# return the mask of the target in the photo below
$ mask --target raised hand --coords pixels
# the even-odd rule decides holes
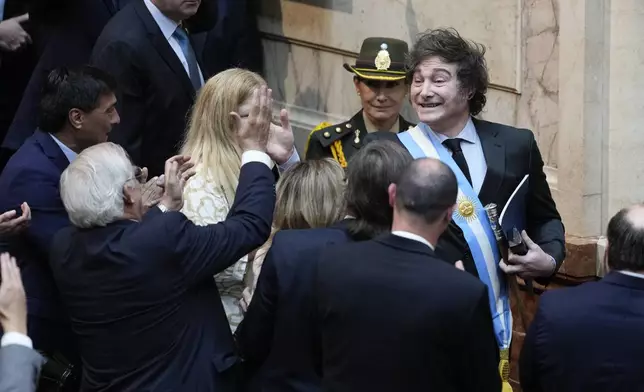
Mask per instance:
[[[7,51],[15,51],[27,44],[31,43],[31,38],[21,25],[29,20],[29,14],[24,14],[19,16],[5,20],[0,22],[0,49]]]
[[[240,148],[244,151],[254,150],[266,152],[271,123],[272,111],[272,90],[267,88],[267,86],[262,86],[253,92],[251,99],[251,109],[247,118],[243,118],[236,112],[229,113],[234,117],[237,124],[237,137]]]
[[[271,158],[274,161],[281,165],[282,164],[288,161],[288,160],[294,152],[294,137],[291,126],[288,113],[286,109],[282,109],[280,113],[280,120],[281,126],[273,124],[270,125],[270,132],[267,145],[267,153]]]
[[[10,332],[18,332],[23,334],[27,334],[27,318],[26,297],[19,269],[17,265],[16,260],[7,253],[0,254],[0,270],[1,274],[0,295],[0,323],[5,333]]]
[[[27,203],[23,202],[21,205],[22,214],[16,218],[16,211],[12,210],[6,212],[0,215],[0,235],[11,235],[16,234],[20,232],[30,225],[31,218],[31,212],[29,207]]]
[[[167,160],[165,164],[164,183],[163,187],[164,191],[161,202],[169,211],[179,211],[183,206],[183,192],[185,185],[189,178],[193,176],[196,172],[193,161],[191,162],[190,157],[178,155]]]

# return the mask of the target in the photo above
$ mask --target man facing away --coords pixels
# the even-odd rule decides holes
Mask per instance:
[[[568,392],[597,391],[644,391],[644,376],[643,370],[644,346],[641,341],[644,328],[644,205],[639,204],[620,211],[609,221],[607,232],[608,245],[604,261],[608,272],[601,281],[588,283],[572,288],[548,291],[541,296],[537,312],[525,338],[520,361],[520,377],[522,389],[526,392],[564,391]]]
[[[312,290],[317,253],[327,246],[368,239],[390,230],[393,212],[389,202],[387,190],[390,184],[398,179],[412,159],[404,148],[389,141],[377,141],[365,146],[358,151],[347,171],[347,186],[345,191],[348,215],[343,220],[328,228],[296,230],[282,230],[277,233],[263,263],[256,290],[244,319],[236,332],[237,342],[244,360],[251,391],[316,392],[321,390],[321,380],[319,374],[319,352],[317,352],[315,320],[311,317],[315,304]]]
[[[389,200],[394,209],[392,231],[373,240],[337,246],[320,254],[317,270],[317,315],[321,330],[322,371],[324,389],[331,391],[464,391],[497,392],[502,389],[498,369],[498,350],[494,336],[486,286],[477,279],[438,258],[433,249],[451,220],[458,189],[455,175],[445,164],[433,159],[420,159],[413,162],[403,173],[400,179],[389,187]]]
[[[166,161],[164,194],[159,205],[143,213],[141,185],[136,180],[136,171],[125,151],[114,143],[103,143],[85,150],[70,164],[61,177],[61,197],[74,227],[63,229],[57,235],[52,247],[50,264],[65,307],[72,321],[72,327],[79,340],[83,365],[82,391],[235,391],[237,358],[230,329],[213,276],[263,244],[270,234],[275,197],[271,158],[265,153],[271,120],[270,91],[264,87],[255,93],[251,114],[237,134],[243,152],[238,186],[228,218],[221,223],[197,227],[181,213],[184,183],[194,172],[188,157],[176,156]]]
[[[201,0],[144,0],[131,3],[109,21],[95,44],[90,63],[116,76],[121,92],[119,109],[123,120],[110,136],[110,140],[124,147],[136,165],[147,167],[153,175],[161,175],[164,169],[163,163],[167,157],[176,154],[186,128],[186,119],[198,91],[207,79],[199,62],[184,21],[196,14],[201,4]]]

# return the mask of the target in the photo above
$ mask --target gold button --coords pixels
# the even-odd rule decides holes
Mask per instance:
[[[323,136],[328,139],[329,137],[330,139],[330,134],[327,130],[327,132],[324,132]]]
[[[345,125],[347,129],[348,127],[349,129],[353,127],[352,126],[350,123],[348,123]]]
[[[342,131],[343,130],[339,127],[336,127],[335,129],[336,133],[341,133]]]

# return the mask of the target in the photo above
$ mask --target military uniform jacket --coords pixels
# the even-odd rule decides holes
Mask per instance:
[[[351,158],[363,145],[368,132],[364,120],[362,110],[361,110],[346,122],[328,126],[319,129],[315,129],[310,133],[305,154],[307,159],[318,159],[330,157],[336,159],[344,168]],[[415,126],[400,116],[399,119],[399,133]]]

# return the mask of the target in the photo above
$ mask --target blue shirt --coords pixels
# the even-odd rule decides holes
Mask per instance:
[[[71,163],[76,157],[78,155],[58,139],[53,135],[51,133],[49,134],[52,138],[58,145],[61,149],[64,154]]]

